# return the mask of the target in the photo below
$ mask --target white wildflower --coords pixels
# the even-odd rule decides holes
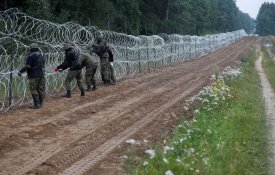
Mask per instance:
[[[172,171],[170,170],[169,170],[165,172],[165,175],[174,175]]]
[[[144,161],[143,164],[143,166],[145,166],[149,164],[147,161]]]
[[[166,163],[168,163],[168,160],[165,158],[163,158],[163,162]]]
[[[164,149],[164,154],[168,153],[167,152],[167,151],[172,150],[174,149],[168,146],[165,146]]]
[[[184,106],[184,110],[187,111],[190,109],[186,106]]]
[[[208,165],[208,160],[210,159],[206,158],[204,158],[202,159],[205,165]]]
[[[191,148],[189,149],[191,153],[194,153],[195,151],[195,149],[193,148]]]
[[[195,151],[195,149],[193,148],[189,148],[187,151],[188,156],[194,155],[193,154]]]
[[[149,154],[151,159],[154,158],[155,154],[155,150],[149,149],[150,150],[146,150],[145,153]]]
[[[197,110],[194,111],[194,114],[200,113],[199,112],[198,108]]]
[[[192,130],[191,129],[187,129],[187,134],[189,137],[190,133],[192,133]]]
[[[215,74],[211,75],[210,81],[211,80],[215,80],[216,79],[216,75]]]
[[[128,139],[130,140],[126,140],[126,143],[134,145],[135,144],[137,144],[138,146],[139,143],[133,139]]]

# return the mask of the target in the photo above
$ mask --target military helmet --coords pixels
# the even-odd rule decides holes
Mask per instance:
[[[63,50],[67,50],[68,49],[73,47],[68,43],[64,43],[63,46]]]
[[[38,48],[38,44],[37,43],[33,43],[31,44],[30,45],[30,49],[33,49]]]

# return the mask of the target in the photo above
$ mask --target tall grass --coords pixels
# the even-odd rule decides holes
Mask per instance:
[[[268,157],[270,153],[268,146],[268,128],[265,117],[260,84],[256,71],[254,69],[254,64],[256,57],[255,50],[242,59],[242,74],[237,79],[227,83],[231,90],[232,98],[226,100],[219,104],[213,109],[201,108],[192,121],[183,120],[171,137],[168,142],[163,145],[156,145],[155,149],[146,151],[150,153],[152,158],[129,156],[129,163],[125,174],[156,175],[187,175],[191,174],[214,175],[243,175],[250,174],[252,175],[269,174],[269,164]]]
[[[266,47],[262,46],[261,48],[263,55],[263,60],[262,62],[263,68],[271,85],[274,90],[275,90],[275,61],[273,60]]]

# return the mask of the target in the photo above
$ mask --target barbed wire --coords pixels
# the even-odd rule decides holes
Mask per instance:
[[[142,35],[138,36],[129,35],[112,31],[101,30],[94,26],[82,26],[75,22],[69,22],[62,24],[55,23],[45,20],[37,19],[15,9],[11,9],[4,11],[0,11],[0,106],[0,111],[7,111],[12,107],[16,107],[28,102],[29,93],[26,75],[18,78],[17,73],[24,63],[29,50],[29,44],[33,42],[38,43],[40,48],[44,55],[46,60],[46,93],[50,96],[56,96],[61,95],[64,91],[63,81],[66,72],[60,73],[53,72],[53,69],[63,61],[64,54],[62,50],[62,45],[65,41],[71,43],[79,52],[90,53],[93,57],[94,61],[99,62],[99,58],[94,54],[89,52],[88,47],[94,43],[95,37],[100,35],[106,40],[114,55],[114,67],[117,80],[127,76],[132,76],[139,72],[157,68],[171,64],[197,58],[216,50],[244,37],[247,36],[244,30],[204,36],[194,36],[173,34],[169,35],[162,33],[158,35],[146,36]],[[100,79],[99,71],[97,71],[97,79]]]

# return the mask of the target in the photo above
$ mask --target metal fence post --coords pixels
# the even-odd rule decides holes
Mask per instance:
[[[173,63],[172,62],[173,52],[173,44],[171,44],[171,50],[170,63],[169,64]]]
[[[149,71],[150,69],[150,64],[149,51],[149,41],[147,39],[147,45],[146,49],[147,55],[148,69]]]
[[[139,66],[139,73],[141,73],[141,57],[140,48],[139,47],[138,52]]]
[[[127,64],[126,65],[127,75],[131,74],[130,73],[130,67],[129,63],[128,52],[127,47],[125,47],[126,53],[126,58]]]
[[[189,50],[190,54],[190,58],[188,59],[192,59],[192,38],[190,41],[189,48],[190,46]]]
[[[195,35],[195,59],[197,56],[197,39]]]

